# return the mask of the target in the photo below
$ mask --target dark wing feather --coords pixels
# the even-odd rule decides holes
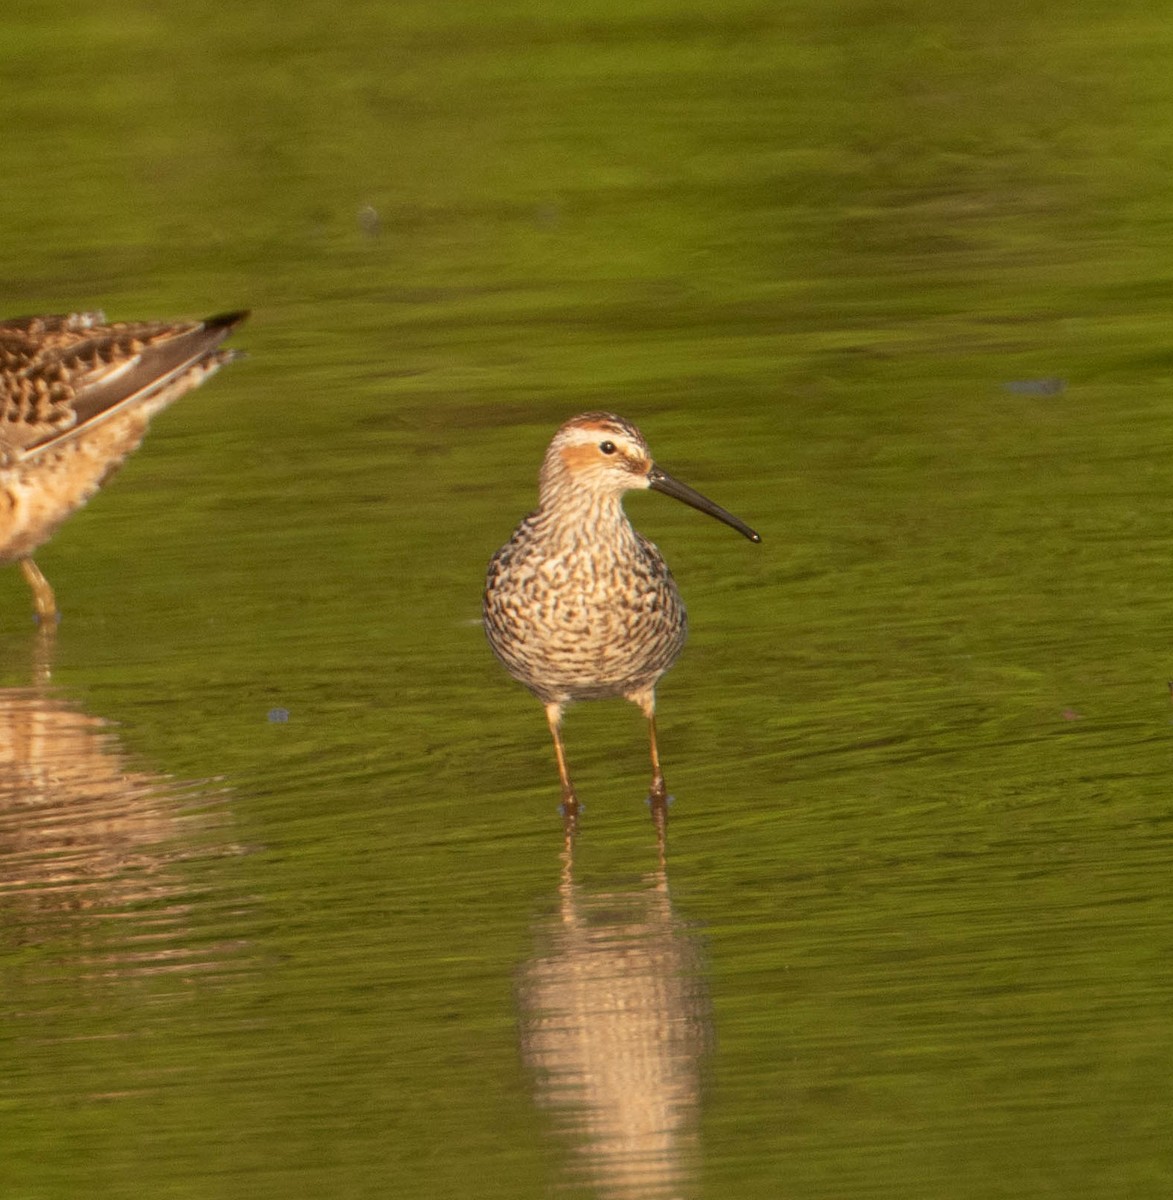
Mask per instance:
[[[22,318],[0,324],[0,459],[25,458],[72,437],[134,403],[158,396],[193,368],[218,366],[232,356],[217,347],[248,314],[236,312],[215,316],[201,322],[164,322],[104,324],[101,313],[84,313],[65,316]]]

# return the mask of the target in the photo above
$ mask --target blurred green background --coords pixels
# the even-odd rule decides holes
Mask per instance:
[[[4,308],[11,314],[103,307],[113,320],[253,308],[242,360],[163,416],[122,474],[38,555],[64,610],[46,689],[20,573],[0,577],[0,726],[0,1195],[7,1197],[626,1197],[1165,1198],[1173,1187],[1169,752],[1170,308],[1173,28],[1154,4],[591,3],[81,3],[7,5],[0,40]],[[587,705],[568,714],[567,746],[586,810],[572,873],[562,860],[556,777],[540,707],[493,662],[477,623],[484,563],[534,501],[543,447],[562,419],[600,407],[639,423],[661,463],[763,532],[761,548],[661,497],[632,497],[628,511],[670,561],[691,612],[690,646],[659,692],[662,751],[674,801],[666,873],[656,870],[639,713],[625,705]],[[558,1038],[622,1007],[648,1019],[600,1034],[588,1067]],[[598,1060],[632,1067],[604,1088]]]

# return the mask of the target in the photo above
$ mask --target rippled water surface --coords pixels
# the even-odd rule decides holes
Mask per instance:
[[[1169,774],[1173,380],[1169,311],[1170,27],[1152,7],[811,3],[356,4],[123,6],[92,0],[61,16],[17,5],[0,48],[6,140],[4,279],[9,312],[103,306],[112,318],[254,309],[237,340],[250,354],[163,416],[121,475],[38,556],[65,610],[56,638],[38,636],[18,571],[0,575],[0,1197],[594,1197],[1161,1198],[1173,1193]],[[628,511],[670,561],[690,609],[691,642],[660,690],[661,749],[674,800],[663,859],[649,815],[643,722],[631,705],[583,705],[567,715],[567,748],[586,811],[572,857],[563,849],[553,760],[540,707],[494,663],[477,622],[484,563],[532,503],[544,444],[565,417],[603,407],[638,422],[662,464],[760,529],[761,547],[661,495],[633,495]]]

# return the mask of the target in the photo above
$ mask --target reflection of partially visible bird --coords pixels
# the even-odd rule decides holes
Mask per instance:
[[[680,654],[686,635],[686,614],[672,577],[656,547],[631,527],[621,504],[627,490],[649,488],[666,493],[728,524],[756,543],[760,536],[734,516],[656,467],[643,437],[633,425],[614,414],[594,412],[573,417],[558,430],[547,451],[541,471],[539,508],[524,519],[490,563],[484,598],[484,621],[490,645],[507,670],[543,702],[553,738],[568,830],[574,827],[579,805],[568,773],[560,729],[564,707],[573,700],[621,697],[639,705],[648,720],[652,769],[651,800],[662,811],[667,795],[657,749],[654,717],[656,684]]]
[[[33,593],[38,619],[56,619],[57,607],[53,589],[30,556],[70,514],[83,505],[141,441],[154,414],[201,383],[235,354],[218,346],[248,314],[238,311],[191,322],[154,321],[107,324],[101,312],[0,321],[0,564],[18,561]]]

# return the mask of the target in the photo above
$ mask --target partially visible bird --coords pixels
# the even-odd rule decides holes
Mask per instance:
[[[506,669],[543,702],[554,743],[568,833],[575,829],[579,805],[567,766],[561,731],[564,708],[571,701],[621,697],[639,705],[648,722],[652,773],[650,797],[661,815],[668,798],[657,747],[654,713],[656,684],[680,654],[687,632],[686,614],[671,573],[656,547],[632,527],[621,504],[627,490],[650,488],[672,496],[728,524],[755,543],[761,537],[733,515],[657,467],[644,438],[633,424],[609,412],[588,412],[572,418],[558,428],[541,467],[539,508],[526,517],[490,561],[483,602],[484,624],[491,647]]]
[[[201,321],[162,321],[107,323],[101,311],[0,320],[0,565],[18,561],[33,594],[36,615],[41,622],[57,620],[58,612],[54,590],[30,556],[71,513],[83,505],[141,442],[154,415],[236,356],[219,345],[249,315],[243,311],[214,316]]]

